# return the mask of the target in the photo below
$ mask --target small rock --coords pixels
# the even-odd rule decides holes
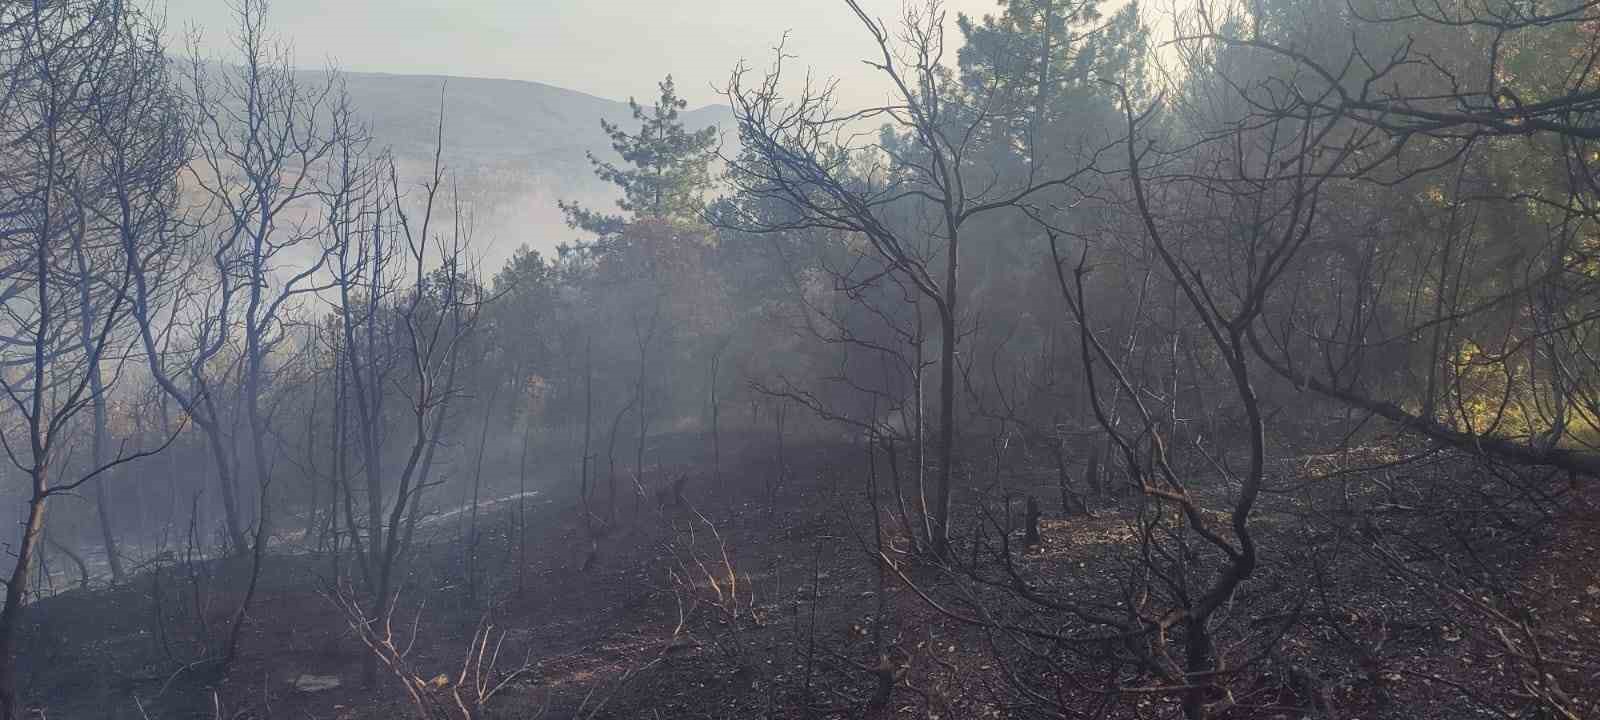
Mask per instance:
[[[337,676],[326,676],[306,674],[300,674],[293,682],[293,687],[297,690],[308,693],[325,691],[340,687],[343,681]]]

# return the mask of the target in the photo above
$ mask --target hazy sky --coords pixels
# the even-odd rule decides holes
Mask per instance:
[[[841,97],[851,105],[879,100],[885,89],[859,61],[873,52],[871,40],[842,0],[273,0],[268,21],[274,31],[292,42],[300,65],[321,65],[327,58],[352,71],[454,75],[533,80],[614,99],[651,96],[655,81],[668,72],[674,74],[682,94],[695,106],[719,101],[712,85],[722,85],[735,62],[745,57],[761,68],[771,58],[771,48],[787,29],[791,32],[788,50],[820,76],[841,78]],[[190,24],[202,28],[202,48],[225,51],[233,21],[228,0],[167,0],[169,30],[177,46]],[[958,37],[953,21],[957,12],[979,15],[996,11],[996,0],[947,0],[951,62]],[[863,7],[889,22],[897,18],[902,0],[862,0]]]

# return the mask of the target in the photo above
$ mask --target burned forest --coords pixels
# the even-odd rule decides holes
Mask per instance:
[[[0,720],[1015,719],[1600,719],[1600,3],[1587,0],[856,0],[564,3],[257,0],[0,0],[0,582]]]

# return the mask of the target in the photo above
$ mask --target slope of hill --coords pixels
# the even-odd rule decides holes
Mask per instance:
[[[562,221],[557,200],[574,200],[599,207],[609,207],[617,193],[593,176],[586,152],[617,162],[600,124],[601,119],[632,126],[628,104],[535,82],[490,79],[362,73],[344,74],[351,97],[368,118],[376,144],[392,147],[408,175],[419,179],[431,160],[441,106],[444,114],[444,160],[473,209],[476,248],[491,269],[521,243],[545,250],[576,236]],[[731,138],[730,109],[713,105],[683,112],[686,127],[718,126]],[[654,87],[646,81],[637,97],[646,106],[654,99]]]

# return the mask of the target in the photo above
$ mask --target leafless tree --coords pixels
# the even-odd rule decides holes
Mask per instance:
[[[468,230],[459,197],[450,213],[451,230],[445,235],[435,227],[445,180],[441,146],[436,148],[431,175],[420,186],[421,200],[409,198],[391,157],[362,157],[362,148],[342,145],[327,208],[337,311],[343,334],[341,382],[349,402],[366,495],[365,516],[356,516],[351,498],[355,489],[344,485],[346,521],[368,594],[368,618],[387,623],[393,608],[396,573],[416,525],[421,494],[429,487],[432,458],[448,426],[451,401],[462,392],[458,372],[463,346],[472,333],[485,298],[467,263]],[[398,433],[387,427],[385,405],[396,398],[406,402],[405,429]],[[393,449],[404,454],[398,472],[384,469]],[[368,683],[375,681],[376,665],[368,662],[365,672]]]
[[[0,719],[21,718],[16,673],[16,639],[45,532],[45,512],[50,499],[98,480],[111,469],[160,449],[110,448],[103,432],[97,432],[96,455],[74,475],[63,475],[74,419],[85,409],[100,408],[120,373],[129,309],[132,255],[124,252],[125,217],[153,213],[159,218],[170,200],[175,172],[184,160],[182,144],[171,142],[170,106],[164,105],[165,60],[157,29],[145,15],[116,1],[13,4],[0,9],[0,160],[0,273],[5,278],[3,336],[0,340],[0,389],[5,390],[4,445],[8,460],[28,478],[25,510],[0,620]],[[138,239],[150,239],[144,226]],[[108,552],[116,553],[108,533]]]
[[[945,11],[937,1],[907,8],[897,28],[874,18],[854,1],[848,4],[877,48],[878,56],[865,61],[891,84],[894,100],[884,105],[848,111],[839,108],[831,86],[801,85],[793,98],[784,95],[793,79],[784,73],[788,57],[780,46],[774,65],[758,78],[741,65],[725,87],[739,127],[742,155],[728,159],[730,182],[743,197],[762,200],[778,211],[726,215],[720,223],[745,232],[786,232],[818,228],[858,233],[889,268],[932,305],[937,317],[939,348],[937,479],[930,515],[932,551],[942,556],[948,548],[951,486],[957,463],[957,358],[963,305],[959,270],[965,229],[986,216],[1019,212],[1023,206],[1060,196],[1093,168],[1092,158],[1078,158],[1072,167],[1034,167],[1021,178],[1002,178],[977,162],[990,135],[983,131],[992,118],[993,88],[957,93],[945,64]],[[890,128],[880,142],[861,140],[865,123],[882,122]],[[916,207],[909,222],[897,222],[895,217],[908,202]]]
[[[271,37],[265,25],[265,4],[254,0],[240,4],[235,38],[241,55],[237,61],[213,66],[195,52],[188,61],[185,80],[197,154],[186,170],[204,202],[191,219],[194,228],[189,253],[145,256],[135,268],[133,306],[152,377],[205,434],[217,471],[230,550],[239,554],[253,547],[248,528],[264,539],[272,534],[267,507],[259,507],[255,523],[247,521],[240,506],[238,442],[247,442],[252,474],[260,487],[271,486],[274,466],[266,444],[273,435],[264,401],[273,384],[272,354],[288,338],[292,315],[304,297],[318,289],[317,278],[331,254],[316,243],[317,227],[307,209],[319,190],[313,183],[315,168],[329,156],[342,130],[328,109],[336,80],[310,85],[298,75],[286,48]],[[229,375],[236,377],[237,417],[229,417],[226,403]],[[235,420],[249,427],[248,440],[230,434]]]

